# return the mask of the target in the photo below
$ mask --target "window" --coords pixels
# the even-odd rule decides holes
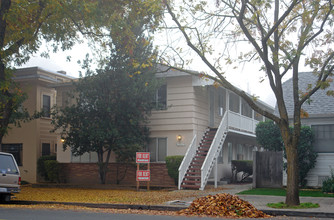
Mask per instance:
[[[22,144],[2,144],[1,147],[2,147],[2,151],[7,153],[11,153],[14,157],[18,166],[22,166],[23,152],[22,148]]]
[[[50,153],[50,143],[42,143],[42,156],[46,156],[50,155],[51,151]]]
[[[228,163],[231,163],[233,156],[233,150],[232,146],[233,146],[231,142],[229,142],[228,145]]]
[[[51,101],[51,97],[48,95],[43,95],[42,106],[43,113],[43,117],[50,117]]]
[[[167,108],[167,85],[162,85],[157,91],[155,95],[155,101],[154,99],[155,107],[158,110],[163,110]]]
[[[241,114],[250,118],[252,118],[252,110],[251,108],[246,101],[242,100],[242,107],[241,105],[242,109],[240,110],[242,110]]]
[[[151,138],[148,146],[147,152],[150,152],[150,161],[153,162],[164,162],[167,155],[167,138]]]
[[[263,117],[260,113],[254,112],[255,113],[254,118],[255,120],[259,121],[263,121]]]
[[[244,159],[243,150],[243,145],[241,144],[237,144],[237,160],[243,160]]]
[[[71,157],[71,162],[74,163],[97,163],[98,161],[98,157],[96,152],[87,152],[82,155],[78,156],[74,156],[72,152]]]
[[[313,125],[311,126],[314,133],[314,141],[313,145],[316,152],[323,153],[334,153],[334,124],[330,124],[326,125]]]
[[[218,114],[219,116],[223,116],[224,114],[225,103],[224,102],[226,95],[226,91],[224,89],[220,89],[219,91],[218,98]]]
[[[223,164],[223,148],[222,148],[218,156],[218,161],[217,159],[218,164]]]
[[[239,110],[240,106],[239,108],[240,105],[239,100],[239,96],[237,96],[237,95],[233,93],[229,93],[229,110],[230,110],[234,112],[239,113],[240,109]]]

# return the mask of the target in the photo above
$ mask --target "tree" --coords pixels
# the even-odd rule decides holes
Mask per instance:
[[[81,40],[80,35],[92,38],[91,42],[98,42],[103,49],[105,37],[111,37],[107,31],[112,25],[112,31],[111,35],[114,42],[121,41],[127,50],[131,50],[134,46],[135,36],[131,31],[131,27],[132,23],[137,22],[138,18],[142,19],[146,19],[148,28],[154,29],[159,21],[161,16],[160,1],[154,0],[143,1],[139,0],[110,1],[104,0],[95,1],[85,0],[40,0],[36,1],[28,0],[1,0],[0,5],[0,102],[0,148],[3,136],[7,133],[9,124],[17,122],[23,118],[16,113],[23,102],[26,96],[12,80],[12,66],[22,64],[29,60],[30,56],[38,51],[43,40],[48,42],[53,51],[70,49],[73,45]],[[41,55],[48,57],[49,51],[43,51]],[[131,22],[123,22],[123,18],[127,16]]]
[[[256,127],[255,134],[256,132],[256,139],[259,144],[265,149],[271,151],[282,151],[284,145],[281,136],[279,128],[273,121],[267,121],[263,122],[259,122]]]
[[[143,24],[139,27],[133,27],[138,35],[137,40],[137,45],[134,49],[131,54],[127,53],[122,44],[116,44],[112,42],[113,48],[111,52],[110,60],[105,69],[98,70],[96,75],[89,71],[86,77],[80,79],[76,86],[75,92],[77,95],[76,104],[53,111],[53,123],[55,126],[55,131],[60,132],[61,136],[65,139],[64,145],[64,151],[68,146],[74,155],[81,155],[87,152],[96,152],[98,156],[100,183],[105,184],[109,161],[112,151],[116,154],[117,158],[126,161],[133,159],[138,148],[138,146],[143,147],[148,140],[148,129],[145,125],[147,121],[147,117],[153,107],[152,99],[159,85],[159,81],[154,77],[155,69],[153,62],[156,56],[152,51],[152,47],[148,40],[144,36],[141,29]]]
[[[315,166],[316,162],[317,154],[314,150],[313,145],[314,136],[312,130],[309,126],[302,126],[300,134],[300,140],[297,147],[298,156],[299,178],[299,182],[300,186],[305,187],[307,183],[306,177],[309,171]],[[260,122],[256,127],[256,139],[259,144],[265,149],[273,151],[284,151],[284,156],[286,160],[286,155],[283,141],[280,132],[279,127],[272,121],[267,121],[265,122]],[[284,162],[284,168],[287,169],[287,164]],[[289,128],[293,131],[293,126]]]
[[[299,201],[297,149],[300,138],[302,106],[317,90],[327,88],[331,81],[334,53],[332,49],[333,39],[333,5],[331,0],[294,0],[290,1],[280,0],[265,0],[261,1],[245,0],[218,0],[213,3],[201,1],[184,1],[180,4],[171,5],[170,1],[164,0],[168,12],[174,22],[175,27],[168,27],[170,31],[176,28],[192,51],[196,53],[214,75],[204,73],[200,74],[214,80],[218,84],[234,92],[240,96],[257,112],[274,121],[280,128],[287,156],[287,186],[286,205],[299,205]],[[247,62],[251,60],[256,60],[262,64],[261,68],[268,80],[277,101],[278,116],[273,114],[260,107],[256,102],[255,97],[251,97],[231,84],[224,76],[223,68],[235,61]],[[292,123],[294,127],[293,132],[289,128],[289,118],[286,104],[283,98],[284,91],[282,89],[283,77],[292,73],[293,85],[293,97],[294,101]],[[314,73],[318,78],[317,82],[303,91],[299,88],[298,77],[303,61]],[[231,48],[241,42],[248,42],[247,46],[243,44],[233,48],[235,50],[242,50],[234,52]],[[237,58],[233,59],[230,54],[237,54]],[[328,95],[333,95],[334,91],[329,91]],[[184,65],[188,62],[181,59]]]

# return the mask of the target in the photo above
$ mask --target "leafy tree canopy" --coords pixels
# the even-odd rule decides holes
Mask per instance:
[[[87,152],[96,152],[98,156],[101,183],[105,183],[108,163],[110,158],[111,152],[115,152],[118,159],[127,160],[133,158],[139,146],[143,147],[147,140],[148,136],[148,129],[145,125],[148,115],[153,107],[152,99],[157,89],[160,84],[154,75],[156,67],[152,64],[156,56],[152,52],[152,47],[149,41],[144,36],[141,27],[133,27],[134,31],[138,34],[136,46],[131,54],[125,52],[123,45],[114,44],[108,64],[105,69],[97,70],[96,74],[89,70],[86,76],[82,78],[76,84],[74,96],[76,100],[74,105],[56,110],[53,114],[53,123],[65,140],[64,145],[65,150],[68,146],[74,155],[81,155]],[[133,66],[133,58],[135,58],[138,65]]]
[[[48,42],[48,51],[43,51],[41,55],[47,57],[50,49],[54,51],[70,49],[77,42],[81,40],[80,36],[89,37],[91,41],[97,44],[104,50],[111,37],[113,43],[122,44],[125,49],[129,52],[135,47],[136,41],[136,35],[132,31],[132,26],[137,24],[139,20],[144,21],[146,30],[154,30],[159,22],[161,17],[161,2],[156,0],[149,0],[145,1],[137,0],[124,0],[120,1],[98,0],[94,1],[88,0],[40,0],[36,1],[28,0],[1,0],[0,5],[0,99],[1,103],[0,110],[0,145],[3,137],[7,132],[9,124],[18,120],[16,112],[23,102],[25,96],[20,90],[18,86],[13,83],[12,79],[12,66],[22,64],[29,60],[30,56],[39,50],[42,41]]]

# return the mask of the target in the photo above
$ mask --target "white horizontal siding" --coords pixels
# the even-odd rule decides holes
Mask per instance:
[[[316,187],[321,186],[321,179],[324,177],[329,177],[331,174],[331,168],[334,172],[334,153],[318,153],[317,161],[315,167],[311,170],[309,172],[307,178],[307,185],[310,186]]]

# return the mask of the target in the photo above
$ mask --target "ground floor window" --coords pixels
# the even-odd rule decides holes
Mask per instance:
[[[326,125],[312,125],[311,127],[314,133],[314,141],[313,145],[316,152],[325,153],[334,153],[334,124],[330,124]]]
[[[153,162],[164,162],[167,155],[167,138],[150,138],[150,139],[147,151],[150,152],[150,161]]]
[[[96,152],[87,152],[82,155],[78,156],[73,156],[75,155],[71,154],[71,162],[74,163],[97,163],[98,161],[98,157]]]
[[[23,154],[23,149],[22,144],[2,144],[1,147],[2,147],[2,151],[7,153],[11,153],[14,157],[18,166],[22,166]]]
[[[237,144],[237,160],[244,160],[243,145],[241,144]]]
[[[218,164],[223,164],[223,150],[222,148],[218,156],[218,161],[217,159]]]
[[[231,142],[229,142],[228,145],[228,163],[231,163],[233,155],[233,150],[232,146],[233,146]]]
[[[42,143],[42,156],[49,156],[51,153],[51,148],[50,150],[51,146],[50,143]]]

